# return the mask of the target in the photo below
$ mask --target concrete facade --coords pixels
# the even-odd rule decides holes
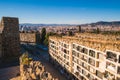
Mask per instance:
[[[49,53],[51,57],[65,69],[72,74],[79,80],[120,80],[120,43],[119,36],[105,35],[98,35],[94,34],[80,33],[82,34],[77,34],[73,37],[71,37],[65,36],[61,38],[62,37],[57,37],[51,36],[49,39]]]

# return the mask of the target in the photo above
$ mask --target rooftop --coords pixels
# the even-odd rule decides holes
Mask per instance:
[[[107,50],[112,50],[118,52],[120,52],[120,36],[110,35],[95,34],[91,33],[80,33],[78,34],[78,33],[74,35],[76,36],[65,36],[61,37],[51,36],[50,39],[55,39],[53,40],[61,41],[62,39],[63,42],[70,43],[72,42],[75,43],[85,46],[91,48],[101,51],[105,52]]]

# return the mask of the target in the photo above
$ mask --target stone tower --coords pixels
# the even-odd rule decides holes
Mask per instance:
[[[4,57],[7,57],[12,56],[10,57],[15,56],[16,56],[20,54],[20,42],[19,27],[19,23],[18,18],[7,17],[3,17],[1,21],[0,27],[0,31],[2,34],[2,53]]]

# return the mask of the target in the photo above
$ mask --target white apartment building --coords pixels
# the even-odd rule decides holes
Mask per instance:
[[[102,35],[90,34],[84,33],[80,33],[82,34],[77,34],[73,37],[63,36],[65,37],[59,37],[51,36],[49,39],[49,53],[52,58],[64,68],[70,73],[74,75],[78,80],[120,80],[120,41],[118,38],[120,37],[116,36],[106,35],[107,36]]]

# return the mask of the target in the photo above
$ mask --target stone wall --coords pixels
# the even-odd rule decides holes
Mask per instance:
[[[40,33],[34,32],[20,32],[20,40],[21,42],[32,43],[40,43]]]
[[[19,23],[18,18],[8,17],[3,17],[1,21],[0,27],[0,31],[2,34],[2,52],[3,56],[6,56],[4,57],[9,56],[15,56],[19,54],[20,52],[20,42],[19,27]]]
[[[23,42],[35,43],[36,41],[36,33],[22,33],[21,31],[20,36],[20,41]]]

